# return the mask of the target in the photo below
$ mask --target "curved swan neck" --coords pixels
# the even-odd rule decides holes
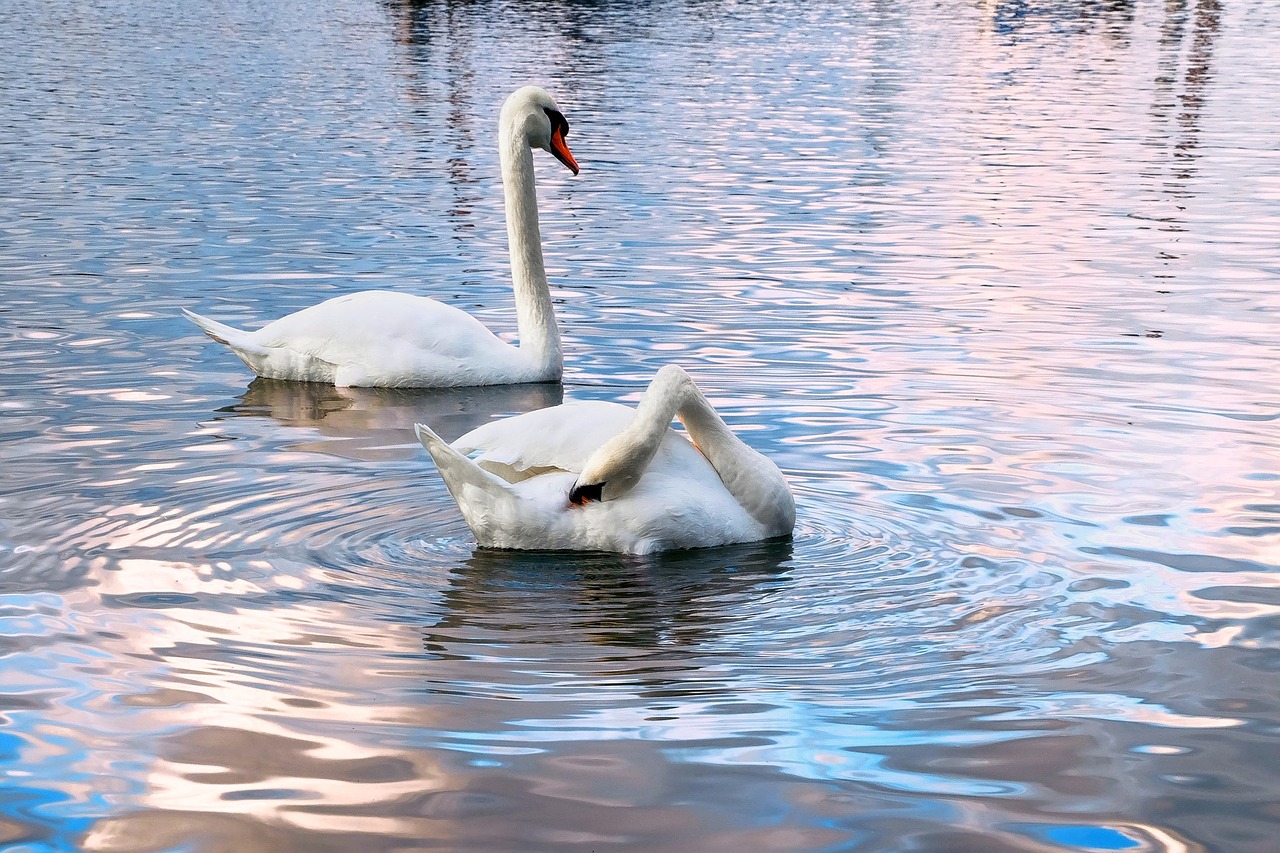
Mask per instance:
[[[685,371],[675,365],[667,365],[659,371],[637,407],[637,416],[628,431],[636,430],[653,436],[655,453],[673,417],[678,417],[694,444],[713,466],[724,481],[728,469],[732,468],[742,452],[755,454],[730,429]]]
[[[635,484],[656,455],[673,417],[679,417],[696,447],[714,468],[728,491],[746,511],[769,530],[788,533],[794,524],[794,501],[783,477],[772,462],[745,444],[730,429],[684,370],[674,365],[667,365],[660,370],[637,406],[634,419],[627,428],[604,445],[588,461],[578,481],[607,482],[611,476],[622,481],[622,490],[628,489]]]
[[[520,349],[539,370],[539,378],[546,380],[560,379],[562,369],[562,357],[559,334],[545,271],[538,217],[533,158],[527,139],[504,123],[499,132],[499,148],[504,188],[506,217]]]

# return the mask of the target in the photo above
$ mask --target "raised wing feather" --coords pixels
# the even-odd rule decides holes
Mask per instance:
[[[514,473],[526,475],[552,470],[578,472],[595,449],[626,427],[635,415],[634,410],[624,405],[600,401],[579,401],[530,412],[485,424],[455,440],[451,446],[463,454],[471,455],[484,468],[506,476],[499,468],[508,468]]]
[[[624,405],[600,401],[579,401],[539,410],[482,425],[453,442],[452,447],[459,452],[471,456],[480,467],[513,483],[552,471],[581,472],[589,458],[600,446],[626,428],[635,416],[635,410]],[[677,471],[685,478],[717,482],[718,475],[698,450],[681,434],[669,429],[666,437],[648,467],[649,471]]]

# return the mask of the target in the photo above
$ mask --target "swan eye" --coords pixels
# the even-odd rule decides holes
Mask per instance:
[[[569,494],[569,502],[575,506],[582,506],[589,502],[594,501],[598,502],[602,500],[602,491],[606,483],[602,482],[601,483],[589,485],[583,485],[575,484]]]
[[[563,114],[556,110],[543,107],[544,111],[547,115],[551,122],[553,134],[558,128],[562,138],[567,136],[569,132],[569,124]]]

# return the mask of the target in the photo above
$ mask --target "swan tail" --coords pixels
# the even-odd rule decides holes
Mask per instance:
[[[482,545],[488,544],[486,533],[497,521],[512,512],[519,498],[509,483],[482,468],[471,459],[444,441],[426,425],[415,423],[415,431],[420,442],[432,457],[446,486],[460,509],[467,524]]]
[[[264,357],[270,353],[267,348],[253,342],[249,332],[232,327],[183,308],[181,312],[212,339],[230,347],[243,357],[247,356]]]

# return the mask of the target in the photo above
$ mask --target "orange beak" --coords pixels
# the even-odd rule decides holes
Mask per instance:
[[[553,132],[551,138],[551,146],[552,152],[555,157],[572,171],[575,176],[579,173],[580,169],[572,153],[566,143],[560,128],[556,128]]]

